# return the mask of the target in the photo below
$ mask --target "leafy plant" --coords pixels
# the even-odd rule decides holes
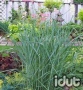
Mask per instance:
[[[23,33],[24,29],[28,31],[26,32],[31,32],[30,28],[32,28],[32,24],[31,24],[27,21],[26,21],[23,23],[24,22],[20,23],[20,22],[16,24],[10,24],[9,27],[8,27],[10,32],[7,37],[9,37],[13,40],[15,40],[19,41],[19,36],[20,38],[21,33]],[[41,32],[37,30],[37,25],[35,23],[35,30],[37,33]],[[38,25],[38,27],[39,27],[39,26]]]
[[[70,38],[72,38],[72,39],[78,36],[82,33],[83,29],[83,26],[80,24],[78,24],[71,22],[68,23],[62,26],[62,29],[66,30],[65,31],[70,33]]]
[[[14,34],[12,33],[17,33],[18,31],[18,25],[12,24],[10,25],[8,26],[10,27],[8,27],[11,33]]]
[[[5,75],[3,75],[1,76],[5,78],[4,79],[0,78],[0,90],[23,90],[25,87],[25,83],[24,85],[25,81],[25,78],[22,72],[18,73],[20,72],[15,72],[14,74],[9,76]]]
[[[83,9],[81,9],[78,14],[78,18],[83,24]]]
[[[54,9],[55,8],[59,9],[61,7],[62,3],[61,1],[56,1],[58,0],[54,1],[56,0],[45,0],[44,5],[48,8],[51,13]]]
[[[9,74],[10,74],[12,73],[13,72],[8,70],[15,69],[19,69],[20,71],[21,67],[21,63],[20,58],[13,52],[14,53],[10,52],[12,53],[7,53],[5,50],[5,53],[0,53],[0,71],[4,71],[4,73]],[[7,71],[6,72],[6,70],[7,70]]]
[[[9,38],[14,39],[18,41],[19,41],[19,39],[20,33],[24,30],[20,28],[22,28],[22,24],[20,23],[16,24],[18,25],[14,24],[10,24],[9,27],[8,27],[10,32],[7,37],[11,37]]]

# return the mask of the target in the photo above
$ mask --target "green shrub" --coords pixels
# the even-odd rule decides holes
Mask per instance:
[[[83,28],[82,24],[78,24],[70,22],[62,26],[62,31],[64,28],[65,31],[70,33],[70,39],[74,39],[74,38],[78,37],[78,40],[82,40],[82,37],[79,35],[82,35],[83,29]]]
[[[13,7],[12,10],[10,13],[11,13],[11,17],[9,17],[9,21],[12,23],[16,24],[21,21],[21,23],[23,19],[23,15],[24,11],[22,7],[20,5],[18,9],[19,10],[15,10]]]
[[[62,3],[61,1],[56,1],[58,0],[54,1],[56,0],[45,0],[44,4],[46,7],[47,8],[48,8],[51,13],[54,9],[55,8],[59,9],[61,7]]]
[[[74,32],[72,31],[77,32],[78,32],[78,33],[83,31],[83,26],[82,25],[71,22],[68,23],[62,26],[62,28],[69,32]]]
[[[83,0],[74,0],[74,3],[80,4],[83,3]]]

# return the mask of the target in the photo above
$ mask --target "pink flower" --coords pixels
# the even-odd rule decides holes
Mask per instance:
[[[32,18],[36,18],[38,16],[36,14],[32,14],[31,16]]]
[[[48,17],[51,16],[47,13],[41,13],[41,17]]]
[[[47,18],[43,17],[42,16],[41,21],[46,21],[46,19]]]
[[[43,22],[41,21],[46,21],[46,20],[50,15],[50,14],[46,12],[47,13],[41,13],[40,16],[40,21]]]

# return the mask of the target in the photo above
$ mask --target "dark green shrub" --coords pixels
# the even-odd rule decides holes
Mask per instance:
[[[67,32],[70,33],[70,39],[73,39],[82,34],[83,30],[83,26],[80,24],[78,24],[70,22],[71,23],[67,23],[67,24],[62,26],[62,31],[63,29]],[[80,40],[80,36],[78,39]],[[82,39],[82,38],[81,37],[81,39]]]
[[[11,22],[15,22],[14,21],[19,19],[19,15],[17,11],[12,8],[12,11],[9,13],[11,13],[11,17],[9,17],[9,19]]]
[[[83,26],[82,25],[71,22],[70,22],[66,24],[61,27],[66,30],[68,32],[82,32],[83,30]]]
[[[83,0],[74,0],[74,3],[80,4],[83,3]]]
[[[23,16],[24,10],[23,12],[22,8],[20,8],[17,10],[16,11],[13,7],[12,10],[10,13],[11,13],[11,17],[9,17],[10,22],[11,22],[15,24],[19,23],[17,22],[23,20]]]
[[[8,22],[0,22],[0,32],[7,33],[9,32],[8,26],[9,26]]]

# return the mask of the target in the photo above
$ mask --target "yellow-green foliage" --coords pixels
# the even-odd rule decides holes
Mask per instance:
[[[3,80],[0,80],[0,90],[2,88]]]
[[[0,90],[10,90],[9,88],[13,87],[12,88],[11,90],[19,90],[17,88],[17,87],[21,90],[20,88],[23,88],[18,85],[24,84],[25,80],[25,76],[24,78],[22,73],[15,72],[17,73],[13,73],[15,74],[9,76],[5,76],[4,80],[2,79],[0,79]],[[6,85],[5,86],[5,84],[6,84]],[[4,88],[5,89],[3,89],[3,88]],[[16,89],[13,89],[14,88]]]
[[[52,9],[53,10],[55,8],[59,9],[61,7],[62,3],[60,0],[56,1],[58,0],[45,0],[44,4],[49,10]]]
[[[78,14],[78,18],[82,21],[80,22],[83,22],[83,10],[82,8]]]
[[[10,31],[10,32],[14,33],[18,32],[18,25],[12,24],[14,25],[9,25],[9,27],[8,27]]]
[[[5,77],[5,78],[9,84],[12,84],[16,82],[20,83],[21,82],[25,80],[25,79],[22,75],[21,73],[16,73],[18,72],[14,73],[14,75],[10,77],[8,76]]]

